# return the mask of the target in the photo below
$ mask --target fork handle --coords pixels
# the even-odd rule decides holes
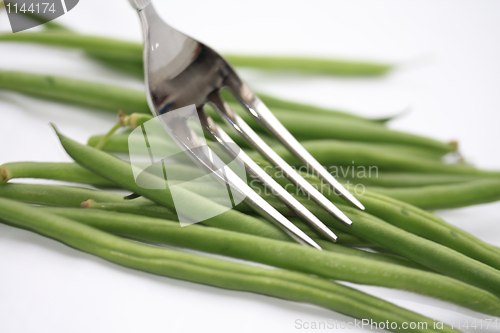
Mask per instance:
[[[130,3],[132,7],[138,11],[140,11],[146,7],[151,3],[151,0],[129,0]]]

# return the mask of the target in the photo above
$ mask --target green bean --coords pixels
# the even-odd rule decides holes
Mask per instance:
[[[321,115],[330,116],[334,115],[339,117],[343,117],[366,121],[373,121],[382,123],[390,120],[392,118],[376,119],[371,119],[355,115],[347,112],[319,107],[302,103],[288,101],[265,94],[259,92],[257,94],[262,101],[272,110],[275,108],[278,109],[296,112],[310,115]],[[237,101],[232,94],[225,90],[221,91],[223,97],[229,102],[237,102]]]
[[[0,197],[21,201],[32,204],[56,206],[75,207],[80,207],[83,202],[89,199],[105,202],[111,202],[115,203],[124,202],[124,198],[122,195],[84,188],[64,186],[36,184],[0,184]]]
[[[0,70],[0,88],[34,96],[84,106],[115,112],[121,110],[128,114],[136,112],[139,113],[150,113],[145,96],[144,92],[132,89],[106,84],[85,81],[49,75],[30,74],[22,72],[8,71]]]
[[[384,188],[370,187],[370,191],[384,195],[413,205],[427,210],[456,208],[493,202],[500,200],[500,179],[480,179],[456,184],[436,185],[426,186],[415,188],[394,188],[396,189]]]
[[[34,231],[45,236],[58,240],[72,247],[98,256],[123,266],[170,277],[230,289],[254,292],[296,301],[308,302],[360,318],[371,318],[376,320],[401,322],[409,320],[427,322],[432,326],[434,321],[347,287],[342,286],[330,281],[294,272],[257,267],[170,249],[153,247],[125,240],[80,223],[9,200],[0,199],[0,217],[9,224]],[[444,332],[456,332],[452,328],[446,327]],[[418,331],[429,332],[425,328]]]
[[[374,175],[363,175],[360,177],[351,177],[351,173],[346,178],[356,184],[360,183],[361,184],[382,187],[396,188],[401,187],[417,187],[433,185],[443,185],[461,183],[478,179],[478,176],[459,175],[437,174],[418,173],[406,172],[386,172],[380,171]]]
[[[349,247],[364,248],[370,248],[376,245],[373,243],[337,229],[330,227],[330,228],[338,237],[336,244],[344,245]],[[321,242],[321,239],[318,238],[319,234],[308,225],[301,220],[297,218],[290,218],[289,220],[292,222],[309,236],[313,238],[316,242]],[[329,250],[329,246],[324,247],[322,246],[323,249]],[[331,242],[326,242],[331,244]]]
[[[109,138],[101,150],[107,152],[129,154],[129,134],[116,134]],[[90,137],[87,142],[87,145],[94,147],[103,139],[103,135],[96,135]],[[159,144],[163,145],[165,143],[156,139],[152,139]],[[136,140],[135,138],[131,138],[131,140]]]
[[[226,59],[233,65],[237,67],[247,67],[268,70],[293,70],[311,73],[327,75],[348,76],[379,76],[385,74],[391,70],[393,66],[385,64],[379,64],[364,62],[360,62],[324,59],[313,58],[287,57],[259,56],[229,55],[225,55]]]
[[[0,183],[6,182],[11,179],[18,178],[29,178],[48,179],[92,185],[98,187],[114,187],[115,185],[107,180],[89,171],[75,163],[68,162],[64,163],[46,162],[15,162],[13,163],[7,163],[0,166]]]
[[[144,69],[143,65],[135,62],[121,62],[114,59],[109,59],[100,55],[94,54],[87,52],[89,56],[90,56],[100,63],[115,70],[143,79],[144,77]]]
[[[120,236],[155,244],[166,244],[263,263],[281,268],[317,275],[321,277],[412,291],[455,303],[475,310],[492,314],[500,314],[500,299],[485,291],[441,275],[380,261],[376,254],[365,253],[365,257],[361,257],[357,250],[336,246],[343,249],[335,252],[319,251],[293,243],[289,243],[212,228],[208,228],[194,225],[184,229],[176,223],[163,220],[141,217],[133,215],[75,209],[48,209],[49,212],[77,221]]]
[[[500,171],[490,171],[477,169],[468,165],[458,164],[448,164],[431,160],[427,158],[418,157],[411,154],[395,153],[391,149],[376,145],[371,145],[367,143],[348,142],[344,142],[332,140],[319,140],[317,141],[303,141],[302,144],[320,163],[328,167],[333,175],[342,177],[346,175],[361,177],[369,176],[370,172],[376,174],[377,170],[392,171],[403,171],[408,172],[456,175],[484,177],[489,178],[498,178],[500,175]],[[285,161],[294,166],[301,166],[302,162],[300,161],[283,147],[274,147],[274,149]],[[258,159],[258,155],[254,153],[249,154]],[[340,166],[345,167],[339,171]],[[412,151],[410,146],[408,152]],[[346,166],[350,166],[349,170]]]
[[[0,34],[0,41],[9,41],[35,43],[68,48],[79,48],[93,55],[97,55],[111,60],[128,62],[142,64],[142,43],[130,42],[103,37],[63,32],[58,32],[54,31],[49,33],[30,33],[26,32],[15,34]]]
[[[60,133],[54,127],[63,147],[70,156],[79,164],[85,168],[115,183],[120,187],[141,195],[161,205],[169,208],[175,210],[174,204],[167,181],[156,177],[151,174],[145,173],[142,174],[144,181],[150,184],[165,184],[165,190],[159,190],[145,189],[137,185],[134,179],[132,169],[128,163],[124,162],[113,156],[89,146],[85,146],[78,143],[65,137]],[[176,188],[176,198],[185,202],[197,203],[192,210],[181,212],[192,220],[200,220],[207,216],[207,212],[213,212],[213,217],[204,221],[204,223],[224,229],[259,235],[272,235],[277,238],[282,239],[289,239],[289,236],[277,227],[234,210],[229,210],[201,196],[181,188]],[[223,214],[219,213],[226,210]]]
[[[117,188],[116,184],[109,181],[104,178],[93,173],[73,162],[12,162],[0,166],[0,184],[16,178],[28,178],[56,180],[90,185],[102,188]],[[193,166],[181,164],[168,164],[169,172],[168,176],[173,180],[192,180],[205,175],[203,171]]]
[[[124,62],[134,64],[142,64],[142,44],[138,43],[97,36],[75,34],[67,31],[61,32],[54,31],[49,34],[43,33],[0,34],[0,40],[7,41],[35,43],[68,48],[78,48],[93,56],[106,58],[114,62]],[[245,56],[239,55],[224,55],[235,67],[250,67],[268,70],[298,70],[306,73],[345,76],[379,76],[385,74],[394,67],[390,65],[356,61],[340,60],[309,58],[279,57]]]
[[[142,198],[138,198],[133,200],[128,200],[124,202],[100,202],[90,199],[80,204],[82,208],[91,208],[108,211],[127,213],[157,218],[174,220],[178,220],[177,213],[173,210],[163,206],[161,206],[147,199]]]

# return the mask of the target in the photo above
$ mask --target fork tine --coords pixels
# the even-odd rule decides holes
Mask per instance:
[[[244,82],[238,80],[232,82],[233,87],[229,87],[235,95],[250,113],[260,121],[287,149],[304,163],[312,169],[329,185],[342,197],[353,205],[362,210],[366,208],[328,172],[295,138],[281,123],[272,113],[267,107],[250,89]]]
[[[199,114],[200,122],[215,140],[230,154],[235,157],[237,156],[245,165],[247,171],[257,178],[293,211],[306,222],[311,225],[331,241],[336,242],[338,237],[304,206],[288,192],[269,175],[254,161],[242,150],[235,151],[236,144],[225,131],[216,124],[215,121],[202,110],[199,110]]]
[[[304,245],[309,245],[319,250],[323,250],[317,243],[285,217],[258,194],[243,180],[233,171],[229,167],[225,167],[223,162],[217,154],[210,149],[194,130],[187,125],[187,118],[184,120],[175,118],[175,123],[161,123],[176,143],[180,146],[185,149],[194,162],[203,169],[207,169],[221,181],[225,183],[240,194],[244,196],[245,200],[257,213],[280,227],[295,240]],[[204,113],[202,109],[198,109],[198,113]]]
[[[209,95],[208,99],[214,104],[223,118],[229,125],[234,127],[247,141],[276,166],[278,166],[287,176],[290,179],[310,196],[317,203],[344,224],[351,225],[352,221],[339,209],[321,193],[316,189],[306,180],[300,175],[287,163],[252,130],[249,125],[245,122],[234,112],[231,109],[225,100],[216,92]]]

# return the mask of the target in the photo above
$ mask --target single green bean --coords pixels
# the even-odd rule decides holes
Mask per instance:
[[[139,43],[97,36],[76,34],[68,31],[55,32],[48,33],[41,33],[0,34],[0,41],[24,42],[70,48],[78,48],[93,56],[106,58],[111,61],[135,64],[142,64],[142,44]],[[368,62],[310,58],[278,57],[246,56],[240,55],[224,55],[235,67],[251,67],[268,70],[296,70],[308,73],[329,75],[352,76],[378,76],[387,73],[394,66]]]
[[[361,177],[351,177],[350,173],[347,178],[351,183],[358,184],[362,184],[370,186],[386,187],[390,188],[409,187],[417,187],[433,185],[443,185],[461,183],[469,181],[477,180],[478,176],[460,175],[436,174],[405,172],[387,172],[379,171],[378,173],[370,175],[361,175]]]
[[[21,201],[32,204],[56,206],[73,207],[80,207],[82,203],[87,200],[92,199],[97,201],[119,203],[125,201],[123,195],[76,187],[38,184],[0,184],[0,197]]]
[[[421,321],[433,325],[431,320],[360,292],[323,279],[284,270],[266,269],[170,249],[153,247],[125,240],[80,223],[9,200],[0,199],[0,217],[10,225],[27,229],[60,241],[74,248],[93,254],[120,265],[152,273],[228,289],[250,291],[295,301],[308,302],[353,316],[383,321],[389,320],[401,323],[405,321]],[[446,326],[443,332],[457,332]],[[418,328],[414,331],[429,332],[429,330]]]
[[[272,110],[275,108],[277,109],[286,110],[294,112],[298,112],[312,116],[320,114],[321,115],[330,116],[334,115],[340,117],[352,118],[357,120],[381,122],[382,123],[390,120],[392,118],[376,119],[371,119],[363,117],[350,113],[342,111],[324,108],[303,103],[293,102],[285,100],[265,94],[259,92],[257,94],[262,101]],[[236,102],[236,100],[232,94],[225,90],[221,91],[223,97],[228,101],[232,102]]]
[[[64,163],[46,162],[14,162],[12,163],[7,163],[0,166],[0,183],[6,182],[11,179],[18,178],[30,178],[47,179],[86,184],[98,187],[114,187],[115,185],[111,182],[89,171],[75,163],[69,162]]]
[[[448,164],[422,157],[414,156],[410,153],[406,154],[399,152],[373,144],[330,140],[317,140],[315,141],[303,141],[302,144],[320,163],[328,167],[329,171],[335,176],[343,177],[347,176],[360,178],[376,175],[378,170],[391,171],[399,171],[421,173],[444,174],[453,175],[474,176],[486,178],[500,178],[500,171],[492,171],[482,170],[463,164]],[[273,149],[292,166],[301,166],[302,162],[290,153],[286,148],[277,146]],[[255,152],[249,155],[258,159],[259,157]],[[408,152],[412,151],[410,146]]]
[[[232,64],[237,67],[247,67],[268,70],[292,70],[325,75],[350,76],[377,76],[384,75],[394,67],[387,64],[377,64],[373,63],[348,61],[312,58],[288,57],[260,56],[225,55],[226,59]]]
[[[178,219],[177,213],[173,210],[163,206],[161,206],[145,198],[136,198],[138,199],[128,200],[124,202],[100,202],[90,199],[81,204],[81,208],[91,208],[108,211],[127,213],[140,215],[150,217],[173,220],[177,221]]]
[[[93,173],[73,162],[13,162],[4,164],[0,166],[0,184],[16,178],[28,178],[56,180],[90,185],[102,188],[117,188],[116,184],[113,183],[100,176]],[[203,171],[193,166],[181,164],[168,164],[169,172],[168,176],[173,180],[192,180],[205,175]]]
[[[0,70],[0,88],[34,96],[84,106],[115,112],[121,110],[128,114],[136,112],[139,113],[150,113],[144,92],[137,90],[106,84],[85,81],[49,75],[32,74],[21,72]]]
[[[420,208],[428,210],[457,208],[462,207],[493,202],[500,200],[500,179],[481,179],[477,180],[453,184],[424,186],[416,188],[387,188],[369,187],[370,191],[384,195],[413,205]]]
[[[103,37],[65,32],[58,32],[54,31],[49,33],[30,33],[26,32],[15,34],[0,34],[0,41],[9,41],[33,43],[69,48],[79,48],[93,55],[97,55],[115,61],[122,61],[132,63],[142,64],[142,43],[130,42]]]
[[[336,252],[320,251],[296,244],[279,241],[212,228],[208,228],[194,225],[183,229],[178,223],[132,215],[76,209],[54,209],[48,208],[49,212],[80,222],[117,235],[141,241],[171,245],[248,260],[332,279],[364,284],[375,285],[412,291],[458,304],[478,311],[496,315],[500,314],[500,299],[480,289],[441,275],[382,261],[374,254],[365,253],[363,257],[353,249],[338,246]]]

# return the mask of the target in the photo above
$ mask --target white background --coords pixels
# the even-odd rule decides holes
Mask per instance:
[[[384,78],[361,79],[280,75],[267,75],[251,71],[241,71],[250,85],[258,90],[298,100],[351,110],[364,115],[389,115],[412,105],[411,113],[391,123],[391,127],[446,140],[457,139],[466,158],[480,167],[500,169],[500,158],[498,153],[500,114],[500,1],[215,1],[158,1],[154,2],[161,14],[171,25],[223,52],[308,55],[385,61],[398,64],[400,68]],[[0,333],[47,332],[234,332],[295,332],[295,321],[352,320],[348,317],[321,308],[248,293],[229,291],[166,278],[126,269],[31,233],[0,225]],[[65,134],[83,142],[91,135],[106,132],[115,121],[115,116],[35,99],[0,91],[0,163],[25,160],[44,161],[69,161],[48,125],[49,121],[55,122]],[[57,74],[142,88],[141,82],[112,71],[83,58],[79,52],[1,43],[0,48],[0,68]],[[138,19],[125,0],[84,0],[58,21],[84,33],[106,35],[140,41],[141,34]],[[500,245],[500,203],[438,213],[450,222],[489,242]],[[365,286],[361,289],[428,316],[451,323],[466,319],[473,314],[456,306],[403,292]],[[6,13],[0,14],[0,31],[10,31]]]

